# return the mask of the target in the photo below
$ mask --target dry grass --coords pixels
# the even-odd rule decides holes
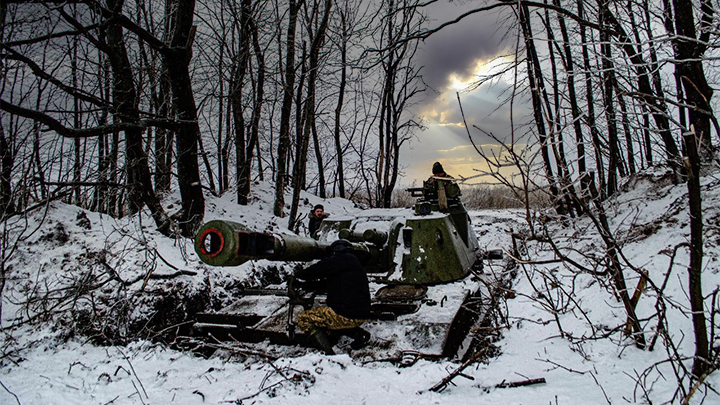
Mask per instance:
[[[521,208],[525,208],[525,203],[517,198],[508,187],[496,186],[473,186],[469,187],[462,187],[462,194],[461,199],[466,208],[470,210],[485,209],[498,209]],[[411,207],[415,202],[415,198],[411,197],[405,188],[395,190],[393,194],[392,207]],[[536,209],[549,206],[551,201],[548,195],[541,191],[530,194],[530,207]]]
[[[509,188],[501,186],[473,186],[462,189],[462,200],[467,209],[498,209],[521,208],[525,208],[525,201],[518,199]],[[546,192],[541,191],[536,191],[529,195],[529,207],[535,209],[546,207],[551,204],[551,200]]]
[[[501,186],[486,186],[476,185],[474,186],[461,186],[462,193],[461,199],[466,208],[470,210],[485,209],[500,209],[521,208],[525,208],[525,202],[517,198],[509,188]],[[392,208],[399,208],[412,207],[416,201],[416,198],[411,196],[407,189],[418,187],[416,184],[409,186],[402,186],[395,189],[393,193],[391,205]],[[537,191],[530,194],[529,199],[530,208],[537,209],[547,207],[551,205],[551,200],[546,192],[542,191]],[[367,206],[368,199],[364,193],[356,193],[351,199],[361,206]]]

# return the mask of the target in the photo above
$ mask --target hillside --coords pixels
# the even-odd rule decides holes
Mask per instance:
[[[694,343],[686,293],[688,251],[676,246],[688,240],[687,190],[684,185],[674,186],[663,171],[633,176],[617,198],[605,204],[611,228],[622,248],[628,285],[634,291],[643,268],[651,282],[641,295],[637,308],[646,338],[654,350],[639,350],[623,332],[626,317],[622,305],[615,297],[607,274],[601,274],[605,247],[589,218],[535,226],[541,240],[518,240],[521,261],[511,288],[505,292],[498,315],[497,356],[468,368],[441,393],[429,390],[459,366],[458,362],[420,360],[405,369],[389,362],[356,360],[345,354],[328,357],[310,349],[233,345],[206,358],[177,348],[176,333],[186,326],[187,317],[201,308],[226,306],[241,289],[282,281],[293,266],[260,261],[233,268],[210,268],[197,260],[190,240],[165,238],[154,231],[148,215],[117,220],[60,203],[38,208],[6,227],[3,239],[13,249],[2,304],[3,321],[0,404],[188,404],[257,403],[308,404],[325,403],[422,404],[507,403],[530,404],[674,403],[687,393],[677,392],[683,367],[690,367]],[[220,218],[245,223],[260,231],[287,232],[285,220],[272,216],[273,191],[268,184],[257,183],[249,207],[239,207],[230,198],[208,199],[206,220]],[[512,234],[529,236],[522,210],[479,210],[470,212],[482,248],[513,250]],[[720,283],[718,261],[720,234],[718,176],[703,178],[705,232],[704,291],[712,299]],[[720,382],[715,372],[691,398],[691,403],[716,403],[720,396],[714,389]],[[359,208],[345,199],[323,200],[327,212],[335,215],[356,213]],[[545,378],[544,384],[510,388],[497,388],[498,384]],[[560,262],[548,239],[562,252],[591,272]],[[321,199],[304,194],[303,213]],[[714,299],[707,300],[708,314],[718,306]],[[657,307],[663,307],[666,319],[659,323]],[[178,204],[173,198],[167,198],[166,206]],[[687,391],[689,381],[682,379],[680,384]],[[504,270],[490,266],[490,273]]]

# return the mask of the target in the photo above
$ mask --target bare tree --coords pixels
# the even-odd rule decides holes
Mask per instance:
[[[189,68],[192,52],[192,47],[195,31],[193,24],[195,1],[176,0],[171,14],[166,17],[174,21],[170,28],[170,36],[169,47],[162,48],[162,54],[166,64],[171,84],[173,105],[178,119],[183,123],[178,129],[176,137],[177,169],[178,173],[179,187],[182,199],[182,209],[178,221],[183,234],[187,236],[192,236],[204,217],[205,201],[201,186],[197,156],[198,152],[197,147],[200,134],[197,118],[197,108],[195,102]]]
[[[425,89],[424,84],[420,81],[419,70],[413,60],[419,44],[415,41],[405,41],[406,37],[412,36],[422,28],[425,18],[418,8],[419,2],[413,0],[387,1],[383,7],[384,20],[379,28],[379,41],[382,51],[377,55],[381,69],[381,85],[377,128],[378,150],[373,170],[373,178],[376,182],[375,199],[377,206],[390,207],[392,196],[400,171],[399,163],[401,147],[414,136],[414,131],[422,128],[420,120],[410,114],[410,106]]]
[[[250,189],[253,155],[258,143],[260,119],[264,100],[265,69],[264,55],[259,43],[257,25],[255,21],[255,8],[250,0],[243,0],[241,4],[240,21],[242,29],[241,34],[241,46],[239,52],[237,85],[241,85],[251,60],[249,54],[254,53],[257,66],[253,71],[258,75],[254,81],[252,111],[249,128],[247,128],[247,138],[245,138],[244,124],[239,121],[243,112],[242,102],[235,101],[235,108],[239,106],[240,110],[233,110],[236,117],[237,179],[237,190],[238,204],[247,205]],[[235,87],[234,97],[242,97]]]
[[[710,351],[705,313],[704,297],[702,289],[703,236],[703,225],[702,204],[700,182],[700,172],[701,158],[698,145],[702,140],[693,134],[689,134],[684,137],[685,155],[685,162],[688,179],[687,183],[690,223],[690,261],[688,269],[689,281],[688,288],[695,341],[695,354],[692,367],[692,374],[695,379],[701,379],[712,369],[709,353]]]
[[[684,129],[694,128],[694,133],[700,142],[702,155],[708,157],[712,144],[710,134],[711,128],[712,108],[710,102],[713,92],[712,87],[708,84],[703,65],[703,56],[707,48],[713,25],[714,7],[710,1],[704,0],[700,2],[699,34],[696,28],[693,3],[688,0],[674,0],[672,4],[672,11],[666,2],[665,12],[669,14],[674,11],[673,21],[675,30],[667,33],[672,36],[673,48],[678,63],[675,64],[675,74],[684,91],[684,98],[680,98],[679,102],[687,102],[689,127]],[[670,28],[669,23],[665,26]]]
[[[0,220],[14,213],[14,207],[11,178],[14,161],[14,155],[11,146],[6,137],[4,128],[5,126],[2,121],[2,116],[0,116]],[[0,3],[0,26],[0,43],[5,42],[5,22],[7,11],[7,6],[4,1]],[[4,59],[0,59],[0,77],[5,78],[7,73]],[[5,86],[5,79],[0,84],[0,98],[4,98]],[[3,280],[4,285],[4,274],[2,274]]]
[[[334,138],[337,161],[338,191],[339,197],[345,198],[345,178],[343,160],[343,147],[341,141],[341,125],[342,111],[345,100],[345,93],[347,85],[348,55],[348,44],[350,33],[350,27],[353,11],[350,6],[350,2],[345,2],[338,12],[340,18],[338,46],[340,54],[340,68],[341,74],[338,95],[338,99],[335,112]]]
[[[282,84],[283,96],[281,111],[279,141],[278,140],[277,170],[275,188],[275,195],[274,214],[280,217],[284,217],[284,211],[285,199],[284,194],[287,183],[288,155],[290,144],[290,119],[292,108],[293,93],[295,82],[295,74],[296,70],[295,61],[295,48],[296,28],[298,12],[305,0],[301,0],[299,4],[294,0],[289,1],[288,15],[289,13],[286,46],[286,58],[284,76],[284,80]]]
[[[325,0],[322,13],[322,18],[317,28],[314,32],[309,30],[312,23],[311,15],[319,15],[319,11],[320,5],[318,1],[314,1],[314,6],[311,12],[306,11],[305,17],[310,36],[311,44],[308,61],[307,95],[304,103],[303,116],[302,140],[298,147],[298,158],[295,162],[294,172],[293,170],[295,180],[294,187],[292,207],[289,217],[289,229],[295,223],[301,187],[300,186],[300,180],[305,178],[306,166],[306,156],[309,141],[315,122],[315,116],[316,102],[315,98],[316,86],[320,61],[320,50],[324,43],[330,13],[332,4],[332,0]]]
[[[544,171],[546,180],[549,186],[550,192],[555,202],[556,209],[561,216],[567,213],[567,212],[561,201],[562,199],[555,175],[555,166],[552,161],[550,152],[551,147],[543,114],[543,96],[546,96],[544,80],[535,44],[531,25],[529,8],[523,4],[518,11],[518,17],[522,31],[527,55],[526,60],[528,75],[528,81],[530,85],[532,101],[534,121],[536,126],[541,154],[544,164]]]

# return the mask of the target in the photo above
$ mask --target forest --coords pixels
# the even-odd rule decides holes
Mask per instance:
[[[546,227],[589,218],[602,246],[599,256],[581,256],[593,267],[572,260],[577,252],[553,245],[554,254],[575,271],[604,274],[627,319],[627,335],[638,349],[646,349],[647,320],[636,313],[638,302],[627,280],[649,280],[623,255],[623,242],[612,225],[612,202],[630,178],[654,167],[667,167],[671,184],[687,187],[688,239],[673,249],[688,251],[687,302],[694,346],[690,369],[678,373],[678,381],[692,393],[720,364],[714,343],[717,288],[709,293],[703,282],[706,234],[718,227],[704,218],[702,177],[720,165],[714,146],[720,139],[713,94],[717,79],[718,18],[711,0],[456,1],[470,10],[448,21],[435,21],[427,10],[446,2],[438,0],[392,0],[365,2],[358,0],[76,0],[56,1],[0,0],[0,72],[0,220],[3,224],[0,296],[12,271],[11,222],[55,200],[121,220],[148,211],[157,231],[168,238],[191,238],[205,219],[208,199],[231,195],[240,207],[252,204],[252,188],[265,181],[273,185],[272,211],[286,229],[298,231],[304,191],[320,198],[340,197],[368,207],[391,208],[403,174],[401,155],[428,123],[416,106],[434,90],[426,85],[417,55],[425,40],[454,25],[469,23],[480,16],[495,15],[503,45],[494,60],[503,62],[457,95],[464,133],[484,163],[477,176],[503,190],[522,207],[528,230],[524,240],[553,244]],[[462,97],[479,88],[496,85],[502,76],[513,78],[496,105],[509,107],[507,133],[491,133],[464,118],[480,114],[463,110]],[[530,106],[531,116],[513,115],[519,104]],[[494,154],[475,141],[482,138],[502,151]],[[179,192],[179,205],[164,204],[164,197]],[[680,365],[687,359],[677,353],[668,357]],[[548,204],[538,209],[538,193]]]
[[[399,173],[397,157],[403,144],[421,124],[411,112],[413,100],[423,90],[413,56],[419,43],[405,39],[420,29],[424,20],[416,5],[385,3],[376,10],[351,1],[231,2],[24,2],[3,2],[3,161],[2,208],[7,213],[23,209],[31,201],[62,197],[80,205],[117,216],[128,215],[147,205],[160,228],[178,228],[187,234],[203,220],[204,192],[223,194],[232,186],[241,205],[245,204],[253,179],[273,178],[278,188],[313,189],[321,196],[331,194],[347,198],[359,193],[373,206],[388,206]],[[159,203],[159,195],[177,186],[184,198],[181,211],[166,214]],[[286,215],[282,193],[277,193],[276,214]],[[289,213],[289,224],[296,218],[297,192]],[[374,19],[378,12],[391,18]]]
[[[370,206],[389,207],[401,170],[398,159],[404,144],[423,129],[423,119],[413,108],[426,90],[415,55],[423,38],[479,13],[499,13],[516,19],[515,30],[507,28],[509,63],[497,72],[476,79],[475,88],[511,71],[517,83],[498,104],[531,102],[533,117],[509,117],[518,123],[495,140],[511,152],[521,142],[532,147],[531,157],[517,156],[494,165],[522,164],[540,172],[528,178],[552,196],[561,215],[579,214],[583,209],[572,201],[594,182],[600,199],[616,192],[618,180],[654,163],[668,163],[681,181],[684,172],[685,138],[692,135],[701,158],[708,161],[712,144],[712,88],[704,71],[713,72],[714,10],[710,2],[610,2],[542,3],[501,1],[484,3],[455,19],[432,27],[423,9],[435,1],[389,1],[372,3],[329,1],[156,2],[144,1],[3,2],[2,166],[1,208],[6,215],[22,210],[33,202],[57,198],[118,217],[149,207],[158,228],[191,233],[203,219],[204,193],[222,194],[233,187],[240,205],[245,204],[253,180],[272,179],[278,190],[275,215],[297,219],[297,192],[287,214],[282,189],[307,189],[322,197],[329,195],[362,200]],[[182,209],[164,213],[159,196],[176,186],[182,194]]]

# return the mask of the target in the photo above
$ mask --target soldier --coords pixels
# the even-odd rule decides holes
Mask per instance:
[[[309,224],[308,224],[310,236],[315,238],[315,232],[319,229],[321,221],[331,215],[324,212],[324,206],[320,204],[316,204],[309,215]]]
[[[432,171],[433,175],[429,177],[427,181],[425,181],[423,186],[424,190],[424,195],[428,198],[437,200],[440,211],[444,211],[448,209],[449,199],[457,199],[460,195],[460,190],[453,177],[445,173],[443,166],[440,162],[436,162],[433,164]]]
[[[353,248],[349,241],[341,239],[332,243],[330,247],[332,255],[307,268],[296,271],[295,277],[305,280],[326,280],[327,292],[326,306],[317,307],[301,312],[298,316],[297,324],[303,331],[309,335],[312,342],[327,354],[335,354],[325,330],[351,330],[351,335],[354,339],[352,346],[354,350],[363,346],[369,340],[370,334],[359,327],[370,317],[370,297],[368,281],[365,271],[358,258],[350,252]]]

